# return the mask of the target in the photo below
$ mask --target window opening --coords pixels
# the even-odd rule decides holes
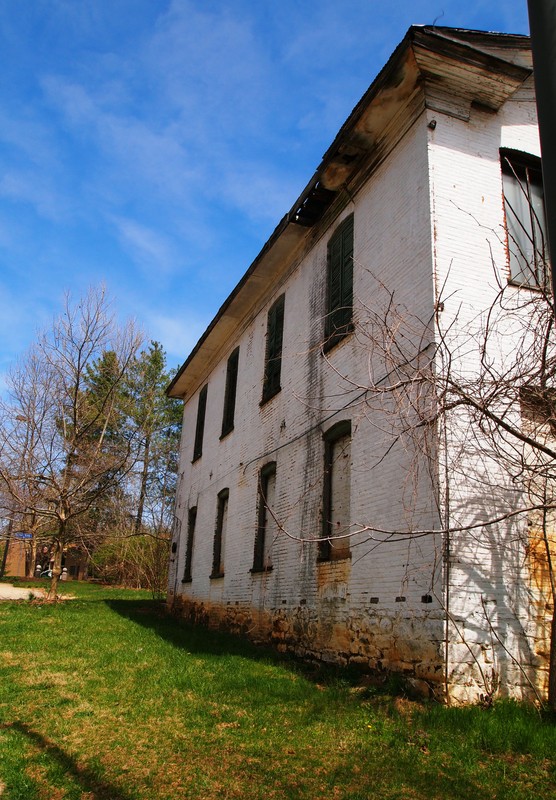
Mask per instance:
[[[335,231],[328,243],[327,256],[328,281],[327,292],[327,310],[325,326],[325,351],[330,349],[353,329],[352,321],[353,311],[353,260],[354,238],[354,218],[351,214]]]
[[[229,489],[224,489],[218,494],[217,507],[217,518],[214,538],[213,559],[211,578],[219,578],[224,576],[224,564],[227,526],[228,509]]]
[[[271,550],[277,531],[277,525],[272,512],[275,504],[276,490],[276,463],[273,462],[264,466],[259,474],[258,497],[258,508],[257,529],[255,539],[253,564],[252,573],[272,570]]]
[[[197,507],[191,507],[188,512],[187,542],[186,547],[186,553],[184,573],[182,582],[192,582],[192,561],[194,537],[196,523],[197,511]]]
[[[285,296],[283,294],[272,306],[268,313],[264,379],[262,401],[263,403],[268,400],[280,391],[282,352],[284,317]]]
[[[522,152],[502,150],[501,156],[504,198],[510,267],[510,281],[523,286],[538,288],[546,285],[548,278],[548,254],[543,185],[540,159]]]
[[[333,426],[324,436],[325,453],[323,499],[323,519],[322,538],[319,544],[319,560],[333,560],[350,557],[351,505],[351,421],[342,421]]]
[[[193,455],[193,461],[195,461],[201,457],[202,453],[205,419],[206,413],[207,395],[208,387],[206,384],[201,390],[199,395],[196,426]]]
[[[239,356],[239,347],[233,351],[228,360],[227,365],[226,383],[221,437],[223,437],[233,430],[234,426],[234,421],[236,397]]]

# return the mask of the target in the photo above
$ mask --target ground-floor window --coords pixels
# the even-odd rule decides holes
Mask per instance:
[[[217,503],[217,515],[213,551],[213,563],[212,567],[211,578],[219,578],[224,576],[224,565],[228,509],[229,489],[226,488],[219,492]]]
[[[351,424],[349,420],[336,423],[324,436],[324,467],[322,539],[319,544],[319,560],[330,560],[346,558],[350,555],[351,511]]]
[[[276,462],[271,462],[262,468],[259,475],[257,529],[255,538],[254,555],[252,572],[266,571],[272,569],[271,550],[277,531],[277,525],[273,514],[276,492]]]

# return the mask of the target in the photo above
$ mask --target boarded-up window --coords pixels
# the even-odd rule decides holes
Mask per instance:
[[[527,421],[526,430],[530,433],[535,433],[540,432],[544,434],[543,438],[549,436],[556,438],[556,390],[552,388],[534,387],[523,387],[520,391],[520,401],[522,418]]]
[[[213,549],[213,563],[210,578],[219,578],[224,576],[224,565],[228,510],[229,489],[224,489],[218,494],[217,507],[217,515]]]
[[[259,476],[258,509],[257,529],[255,538],[254,555],[252,572],[266,571],[272,569],[271,550],[277,531],[277,526],[273,514],[276,492],[276,462],[263,466]]]
[[[196,523],[197,511],[197,507],[191,507],[188,512],[188,521],[187,538],[185,564],[184,570],[183,581],[181,582],[192,582],[192,563],[194,536]]]
[[[335,231],[328,244],[327,257],[328,261],[327,312],[325,320],[325,340],[324,349],[328,350],[352,330],[353,304],[353,260],[354,238],[354,218],[351,214]]]
[[[325,450],[323,499],[323,523],[322,538],[319,548],[319,559],[324,560],[347,558],[350,553],[351,507],[351,421],[342,421],[333,426],[326,434],[324,442]]]
[[[234,421],[236,397],[238,372],[239,354],[239,347],[233,351],[228,360],[227,367],[226,383],[221,437],[226,435],[234,429]]]
[[[501,157],[505,208],[511,280],[517,284],[532,287],[544,286],[547,281],[548,249],[541,164],[539,158],[517,151],[501,150]]]
[[[199,395],[196,426],[193,455],[193,461],[194,461],[201,457],[202,453],[205,419],[206,413],[207,395],[208,387],[206,384],[201,390]]]
[[[548,598],[552,598],[553,565],[556,564],[556,511],[554,507],[554,500],[556,493],[552,454],[556,448],[556,388],[539,385],[524,387],[520,390],[521,428],[532,441],[524,444],[522,467],[520,471],[520,479],[527,494],[527,501],[531,506],[527,514],[528,552],[531,579],[536,590]]]
[[[263,386],[262,403],[268,400],[280,391],[283,334],[285,298],[283,294],[272,306],[268,313],[264,379]]]

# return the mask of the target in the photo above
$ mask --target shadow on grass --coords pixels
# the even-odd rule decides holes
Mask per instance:
[[[106,600],[102,601],[114,611],[134,623],[151,630],[158,636],[176,647],[196,655],[235,656],[249,659],[250,661],[272,663],[300,676],[312,683],[341,686],[357,686],[364,682],[368,687],[370,676],[359,669],[342,667],[331,664],[304,661],[288,653],[280,653],[269,644],[255,644],[244,636],[189,623],[169,613],[164,602],[155,600]],[[376,680],[371,679],[373,694],[397,694],[402,691],[397,676],[377,675]]]
[[[317,764],[323,775],[322,781],[329,781],[331,795],[335,786],[344,783],[353,787],[353,794],[340,796],[361,799],[374,796],[368,780],[362,780],[363,787],[359,792],[353,780],[352,763],[369,776],[374,770],[398,772],[390,786],[388,777],[380,779],[384,797],[394,798],[457,797],[461,800],[474,800],[478,797],[494,797],[491,781],[484,780],[481,775],[482,764],[494,766],[491,756],[481,747],[475,748],[465,757],[477,762],[476,768],[463,762],[454,748],[447,747],[430,732],[420,729],[428,723],[425,718],[417,715],[414,720],[407,708],[400,704],[401,711],[391,695],[402,688],[391,682],[376,690],[377,705],[368,711],[370,723],[366,729],[376,725],[377,733],[358,741],[352,754],[338,757],[336,766]],[[269,647],[252,645],[246,638],[189,624],[168,614],[164,603],[157,601],[104,599],[104,603],[115,612],[131,622],[151,631],[165,641],[189,654],[242,657],[257,662],[273,663],[315,682],[353,684],[361,680],[361,673],[350,673],[344,670],[305,664],[291,657],[281,655]],[[333,697],[330,692],[316,692],[315,715],[302,718],[302,725],[320,724],[332,714],[342,714],[342,705],[334,707],[321,717],[320,707],[329,705]],[[269,686],[264,685],[265,701],[273,702],[277,700]],[[453,729],[446,729],[446,740],[452,735],[457,739],[457,719]],[[348,695],[357,703],[365,696],[357,693]],[[520,795],[520,800],[536,798],[536,793]],[[499,780],[505,785],[505,773],[498,770]],[[509,793],[509,797],[516,798],[517,793]],[[253,682],[252,697],[257,688]],[[276,776],[272,779],[279,782],[282,778]],[[349,697],[342,691],[341,698]],[[294,691],[290,685],[285,691]],[[432,718],[428,724],[435,725]]]
[[[292,657],[280,654],[270,646],[256,645],[240,635],[212,630],[204,626],[190,624],[168,613],[164,602],[153,600],[104,600],[105,604],[111,609],[132,622],[153,631],[158,636],[178,648],[186,650],[190,653],[227,656],[232,655],[242,656],[254,661],[268,661],[297,669],[298,668],[309,676],[317,667],[303,664]]]
[[[104,782],[94,771],[80,765],[60,747],[45,736],[20,720],[0,725],[1,729],[14,731],[24,737],[27,741],[50,759],[81,786],[83,793],[92,794],[95,800],[133,800],[132,796],[117,788],[112,784]]]

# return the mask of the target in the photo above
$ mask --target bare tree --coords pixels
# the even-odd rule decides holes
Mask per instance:
[[[133,444],[130,436],[114,435],[115,420],[121,412],[119,390],[141,343],[141,336],[131,322],[122,328],[116,325],[103,289],[89,291],[88,295],[74,306],[66,296],[64,311],[9,376],[10,398],[3,404],[0,431],[0,479],[9,501],[11,514],[30,516],[47,529],[54,563],[49,597],[55,598],[64,549],[79,542],[88,533],[79,523],[102,496],[118,484],[129,470]],[[90,376],[93,369],[103,360],[110,365],[103,373],[103,381],[91,391]]]
[[[459,559],[487,585],[492,585],[491,563],[499,556],[515,550],[515,563],[526,558],[538,583],[527,591],[529,608],[543,617],[545,606],[552,616],[549,667],[549,703],[556,706],[556,624],[553,611],[556,594],[556,542],[554,536],[556,517],[556,343],[552,289],[542,281],[533,290],[514,285],[492,264],[492,285],[498,288],[489,307],[472,309],[459,304],[457,295],[440,295],[428,318],[416,315],[410,307],[397,301],[396,293],[370,272],[372,305],[364,307],[358,299],[351,346],[359,351],[359,358],[344,362],[368,365],[359,375],[323,350],[328,370],[335,372],[337,391],[325,408],[314,409],[321,420],[348,410],[358,425],[363,421],[376,432],[376,441],[381,443],[366,471],[381,470],[390,457],[403,465],[407,489],[397,500],[403,507],[395,527],[387,527],[382,519],[354,519],[337,534],[332,519],[320,537],[288,527],[287,521],[267,506],[281,534],[302,542],[322,543],[323,538],[340,547],[340,540],[350,539],[358,548],[358,558],[399,541],[410,543],[428,537],[435,542],[429,566],[432,575],[442,560],[446,563]],[[423,527],[420,503],[426,494],[436,505],[435,524]],[[488,675],[477,661],[487,697],[492,698],[499,682],[494,666]],[[507,647],[484,607],[485,624],[501,649]],[[533,691],[537,691],[525,667],[516,664]],[[496,577],[501,586],[513,577],[502,573]],[[518,660],[514,653],[507,652],[508,658]]]

